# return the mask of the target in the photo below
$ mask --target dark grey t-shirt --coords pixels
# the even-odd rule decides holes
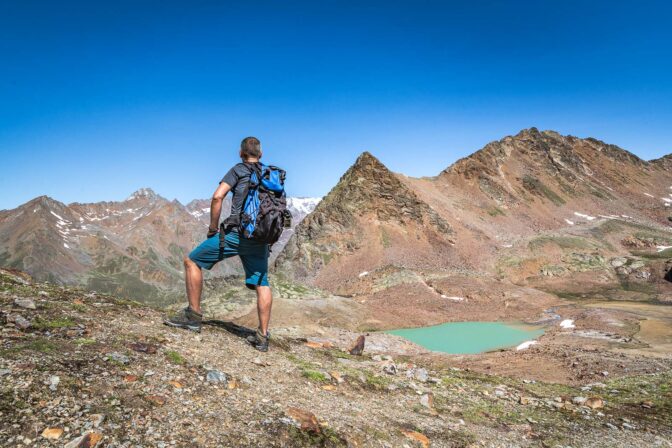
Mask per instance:
[[[238,163],[226,173],[226,174],[219,183],[224,182],[231,186],[232,195],[231,208],[231,217],[239,217],[244,205],[246,193],[249,183],[251,172],[250,164]]]

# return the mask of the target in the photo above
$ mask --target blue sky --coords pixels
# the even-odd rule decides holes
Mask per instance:
[[[325,1],[185,2],[156,1],[74,2],[1,2],[0,14],[0,208],[12,208],[43,193],[65,202],[123,199],[138,187],[149,186],[170,199],[208,198],[229,166],[237,161],[236,145],[247,135],[257,135],[264,145],[266,161],[287,168],[290,195],[313,196],[326,194],[361,151],[369,150],[393,170],[415,176],[432,175],[491,141],[532,126],[585,137],[592,136],[623,147],[648,160],[672,152],[672,7],[662,1]]]

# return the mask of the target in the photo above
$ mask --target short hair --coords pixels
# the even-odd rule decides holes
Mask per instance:
[[[251,136],[243,139],[240,147],[241,157],[246,158],[259,158],[261,155],[261,142],[255,137]]]

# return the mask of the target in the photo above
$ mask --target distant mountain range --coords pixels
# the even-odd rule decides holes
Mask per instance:
[[[672,155],[648,162],[619,147],[590,138],[584,139],[532,128],[494,142],[445,169],[438,167],[436,177],[414,178],[391,172],[369,152],[363,153],[325,198],[290,198],[295,228],[285,233],[273,252],[275,272],[285,281],[302,284],[336,294],[367,297],[387,303],[378,313],[391,308],[413,312],[417,307],[413,297],[452,297],[458,276],[516,283],[558,292],[579,283],[583,286],[647,282],[647,288],[667,276],[666,266],[655,265],[672,250]],[[15,209],[0,212],[0,265],[27,271],[38,279],[74,284],[163,305],[182,300],[182,258],[204,235],[209,219],[210,200],[195,200],[186,205],[165,199],[149,189],[140,189],[124,201],[66,205],[47,197],[39,197]],[[219,265],[209,277],[213,279],[240,271],[238,260]],[[631,260],[617,269],[609,263],[617,256]],[[441,317],[440,305],[429,316]]]
[[[141,188],[122,202],[75,203],[67,205],[46,196],[36,198],[12,210],[0,211],[0,265],[27,271],[37,279],[69,284],[81,284],[88,288],[130,297],[162,306],[182,297],[183,258],[205,235],[209,221],[210,200],[194,200],[185,206],[176,200],[167,200],[148,188]],[[288,198],[294,226],[299,222],[319,203],[319,198]],[[229,261],[213,270],[213,275],[220,276],[240,271],[239,261]],[[289,230],[273,249],[277,255],[291,234]],[[223,217],[228,216],[231,200],[227,198],[223,208]]]

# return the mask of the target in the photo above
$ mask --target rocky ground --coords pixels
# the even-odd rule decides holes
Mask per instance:
[[[362,356],[348,353],[351,333],[343,332],[343,342],[301,337],[300,330],[276,328],[270,353],[256,353],[245,341],[246,328],[213,319],[200,335],[164,327],[160,312],[123,299],[33,282],[19,273],[0,272],[1,345],[0,350],[0,444],[7,446],[127,447],[134,446],[378,446],[382,447],[415,446],[672,446],[672,374],[668,368],[619,376],[612,374],[582,384],[566,385],[539,381],[533,378],[490,375],[455,366],[455,360],[447,356],[385,354],[385,344],[376,342],[377,334],[367,339]]]

